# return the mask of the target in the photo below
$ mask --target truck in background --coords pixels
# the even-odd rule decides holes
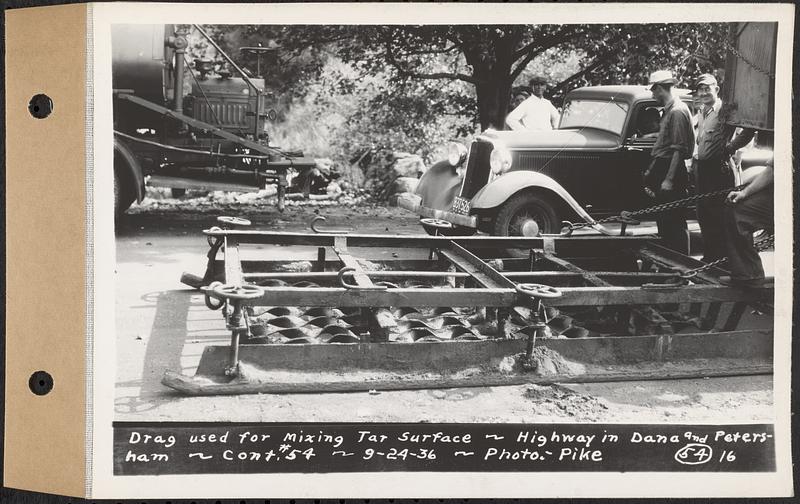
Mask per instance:
[[[193,25],[193,29],[210,43],[223,60],[222,66],[211,60],[195,59],[193,69],[188,59],[187,32],[177,32],[175,25],[122,24],[112,26],[112,73],[114,104],[114,191],[116,216],[124,213],[134,201],[142,202],[146,184],[171,188],[177,194],[188,189],[256,191],[268,184],[277,184],[278,209],[283,212],[289,169],[302,173],[315,168],[315,159],[269,145],[268,121],[275,119],[275,111],[270,109],[264,79],[251,76],[234,62],[199,25]]]

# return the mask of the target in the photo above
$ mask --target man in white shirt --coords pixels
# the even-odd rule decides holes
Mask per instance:
[[[533,94],[507,115],[506,124],[513,130],[550,130],[557,127],[560,117],[558,112],[551,102],[543,97],[546,86],[546,81],[544,77],[540,76],[536,76],[530,79],[529,84],[533,91]]]

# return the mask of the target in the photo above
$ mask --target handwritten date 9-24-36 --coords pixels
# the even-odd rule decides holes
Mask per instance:
[[[422,448],[414,451],[407,449],[390,448],[382,451],[369,448],[364,450],[362,458],[365,460],[369,460],[375,457],[380,457],[389,460],[406,460],[409,458],[415,458],[425,460],[436,460],[435,450]]]

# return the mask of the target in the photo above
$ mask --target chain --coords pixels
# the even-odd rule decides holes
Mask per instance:
[[[582,222],[574,223],[565,221],[565,227],[561,234],[567,236],[571,235],[574,230],[601,224],[614,222],[633,223],[635,217],[663,212],[685,207],[697,201],[723,196],[733,191],[741,190],[745,185],[735,187],[691,196],[681,199],[656,205],[643,209],[635,211],[623,211],[618,215],[608,217],[590,222]]]
[[[708,263],[700,267],[685,271],[679,275],[681,278],[686,279],[693,277],[700,273],[724,263],[728,261],[727,256],[722,258]],[[761,252],[766,250],[774,245],[774,234],[770,234],[753,245],[756,252]]]
[[[769,71],[765,70],[754,63],[744,56],[730,41],[726,39],[724,43],[727,49],[731,51],[735,56],[743,61],[755,70],[760,73],[774,80],[775,79],[775,75]]]

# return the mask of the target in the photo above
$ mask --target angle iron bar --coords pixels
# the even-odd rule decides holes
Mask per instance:
[[[662,266],[674,269],[679,273],[684,270],[694,269],[703,266],[705,263],[674,251],[668,248],[652,243],[651,243],[646,246],[641,248],[638,253],[642,258],[646,259]],[[701,272],[697,274],[696,278],[705,282],[719,285],[718,275],[727,273],[719,268],[714,268],[708,271],[716,274],[710,274],[705,272]]]
[[[294,269],[304,262],[314,265],[319,258],[317,249],[316,253],[311,252],[303,258],[296,258],[292,260],[254,260],[250,259],[242,260],[242,266],[245,273],[268,274],[282,272],[301,272]],[[441,272],[441,263],[424,259],[400,259],[370,258],[361,256],[360,258],[386,269],[378,271],[368,271],[376,274],[388,271],[414,271]],[[502,260],[502,268],[495,268],[505,275],[539,275],[539,271],[528,271],[530,264],[529,259],[508,258]],[[600,276],[625,277],[639,277],[643,278],[656,277],[674,277],[675,273],[663,272],[659,273],[644,271],[622,271],[603,269],[598,268],[593,274]],[[334,272],[341,268],[340,260],[336,259],[326,259],[323,271]],[[542,275],[555,274],[570,276],[574,273],[562,271],[543,271]],[[565,260],[586,262],[587,258],[583,257],[577,258],[566,257]],[[221,260],[217,266],[221,271],[222,265]],[[325,251],[325,247],[319,247]]]
[[[338,273],[333,271],[316,271],[302,272],[292,271],[290,272],[247,272],[243,274],[244,278],[252,280],[267,279],[314,280],[325,280],[337,278]],[[467,278],[471,276],[469,273],[461,272],[433,271],[394,271],[384,270],[382,271],[365,271],[364,274],[371,278],[411,278],[415,279],[434,278]],[[508,278],[559,278],[570,279],[584,277],[582,273],[563,271],[501,271],[502,275]],[[644,282],[659,279],[674,278],[674,273],[621,272],[600,271],[591,273],[599,277],[630,279],[640,280]]]
[[[449,248],[445,248],[439,249],[439,254],[450,262],[455,266],[465,272],[470,274],[476,281],[485,287],[490,288],[501,288],[514,289],[516,286],[514,282],[510,280],[501,273],[485,262],[455,242],[451,242]]]
[[[400,288],[381,291],[362,291],[339,288],[327,288],[267,287],[263,296],[245,303],[250,305],[267,306],[310,306],[365,307],[387,306],[402,307],[476,306],[497,307],[527,306],[527,299],[522,299],[514,289],[458,288]],[[609,306],[613,305],[751,301],[759,295],[771,295],[774,289],[766,287],[748,291],[715,285],[693,285],[669,290],[644,290],[638,287],[561,287],[562,297],[547,300],[547,306]]]
[[[490,248],[520,248],[541,249],[544,242],[543,238],[479,236],[453,237],[440,236],[410,235],[348,234],[348,247],[354,247],[433,248],[448,248],[451,241],[469,249]],[[248,230],[204,230],[203,233],[210,236],[233,236],[242,244],[334,246],[335,234],[326,234]],[[596,254],[598,248],[607,247],[609,254],[622,249],[638,248],[651,243],[650,239],[643,237],[576,236],[567,238],[557,237],[552,239],[559,256],[590,251]]]
[[[547,260],[561,267],[570,272],[578,274],[590,285],[599,286],[610,286],[611,284],[601,279],[595,274],[583,269],[572,263],[564,259],[558,257],[553,254],[547,253],[542,257]]]

